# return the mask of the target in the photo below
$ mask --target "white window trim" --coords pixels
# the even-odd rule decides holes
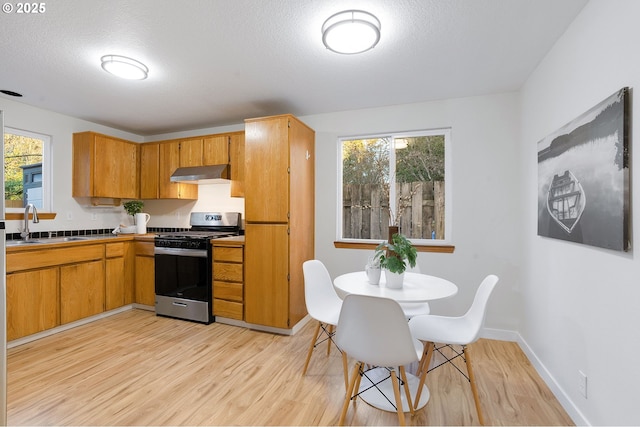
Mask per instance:
[[[341,136],[337,138],[336,149],[337,169],[338,173],[337,186],[336,223],[336,241],[347,243],[370,243],[377,242],[377,240],[363,239],[351,239],[342,237],[343,226],[342,210],[343,190],[342,180],[343,174],[342,147],[343,141],[358,139],[369,139],[389,137],[393,138],[438,135],[444,135],[445,139],[445,233],[444,239],[433,240],[429,239],[410,239],[414,244],[434,246],[448,246],[453,244],[453,168],[451,134],[451,128],[437,128],[417,131],[397,132],[385,132],[373,134],[356,135],[348,136]],[[395,167],[393,163],[395,153],[390,156],[390,173],[395,173]],[[395,197],[395,189],[389,189],[394,193],[389,197]]]
[[[5,126],[4,132],[10,134],[18,135],[30,138],[41,139],[43,142],[43,159],[42,163],[43,185],[43,207],[40,209],[44,212],[52,212],[52,179],[51,136],[21,129]],[[25,208],[5,208],[5,212],[10,213],[22,213]]]

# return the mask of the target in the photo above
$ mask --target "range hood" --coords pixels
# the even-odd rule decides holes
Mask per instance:
[[[182,167],[177,168],[170,178],[170,182],[177,182],[203,184],[218,183],[228,183],[230,178],[230,168],[228,164],[221,164],[221,165]]]

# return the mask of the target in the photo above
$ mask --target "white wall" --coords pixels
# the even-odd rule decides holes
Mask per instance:
[[[452,226],[454,254],[419,253],[418,263],[422,272],[442,276],[455,282],[460,288],[459,294],[454,298],[432,304],[434,313],[445,309],[449,313],[463,313],[470,305],[478,285],[487,274],[496,273],[501,280],[489,307],[487,327],[513,331],[518,329],[519,316],[517,303],[519,299],[520,239],[521,220],[518,214],[520,204],[519,187],[520,173],[518,164],[514,160],[520,158],[518,95],[513,93],[397,106],[301,117],[303,121],[316,131],[316,257],[325,263],[332,276],[363,268],[371,251],[333,248],[336,235],[338,144],[338,137],[381,132],[404,131],[450,127],[453,150],[453,223],[445,226]]]
[[[627,253],[611,251],[537,236],[537,172],[536,143],[624,86],[632,87],[632,128],[640,122],[637,103],[633,101],[635,87],[640,86],[640,54],[637,47],[640,36],[640,2],[632,0],[591,0],[528,80],[522,91],[522,146],[520,162],[524,179],[522,191],[525,196],[520,212],[525,221],[522,233],[524,262],[522,274],[523,311],[520,332],[530,350],[555,382],[556,390],[576,422],[583,424],[606,425],[640,425],[639,396],[640,370],[637,357],[640,352],[640,310],[638,306],[640,299],[640,263],[633,250]],[[633,208],[633,201],[640,201],[640,186],[632,184],[632,226],[640,223],[640,209]],[[632,130],[631,155],[632,178],[640,166],[634,153],[639,133]],[[578,369],[588,376],[588,398],[584,398],[578,391]],[[632,237],[632,247],[638,247],[640,240],[636,232]]]

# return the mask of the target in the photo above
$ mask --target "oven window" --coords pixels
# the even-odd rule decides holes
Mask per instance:
[[[155,291],[157,295],[175,297],[200,301],[208,301],[208,293],[209,289],[207,277],[207,258],[161,254],[155,254]]]

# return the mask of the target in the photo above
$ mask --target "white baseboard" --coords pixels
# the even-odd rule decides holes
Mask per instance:
[[[517,342],[527,357],[543,380],[550,389],[556,398],[577,426],[590,426],[592,425],[571,399],[562,387],[558,383],[520,334],[517,334],[518,338]]]
[[[481,338],[500,340],[503,341],[516,342],[520,347],[537,372],[576,425],[590,426],[591,425],[574,403],[543,364],[541,361],[518,332],[507,330],[484,328],[480,333]]]

